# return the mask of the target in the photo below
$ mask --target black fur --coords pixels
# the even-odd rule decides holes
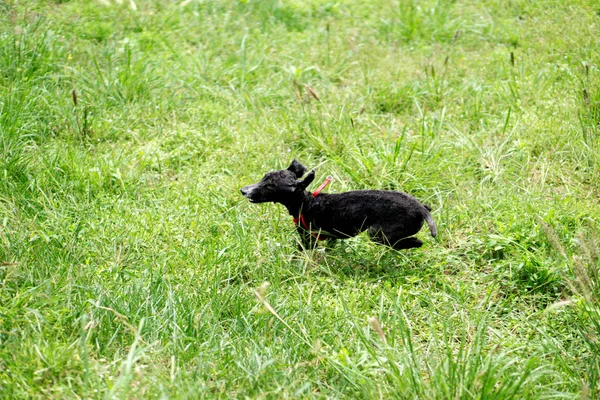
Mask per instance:
[[[430,207],[421,203],[413,197],[404,193],[393,191],[372,190],[352,191],[336,194],[322,193],[315,197],[305,189],[315,179],[315,171],[310,171],[303,180],[299,180],[308,169],[294,159],[288,169],[267,173],[259,183],[245,186],[241,190],[242,194],[253,203],[272,202],[283,204],[292,216],[297,218],[301,213],[306,223],[311,227],[310,232],[299,223],[297,229],[301,237],[304,249],[312,246],[314,231],[330,239],[343,239],[355,236],[366,229],[373,241],[399,249],[420,247],[423,243],[412,236],[420,230],[424,222],[428,222],[432,237],[437,236],[437,229],[430,212]]]

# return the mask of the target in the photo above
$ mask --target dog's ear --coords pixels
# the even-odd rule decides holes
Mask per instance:
[[[315,177],[315,171],[311,170],[307,175],[304,180],[299,181],[297,182],[297,186],[300,190],[304,190],[311,184]]]
[[[298,178],[302,177],[307,170],[308,169],[295,159],[294,159],[288,168],[289,171],[293,172],[296,176]]]

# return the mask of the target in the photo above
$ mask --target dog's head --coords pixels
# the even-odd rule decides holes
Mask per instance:
[[[259,183],[248,185],[241,189],[241,193],[253,203],[272,202],[281,202],[298,192],[303,192],[306,188],[314,179],[315,175],[314,171],[310,171],[303,180],[299,180],[306,172],[308,169],[295,159],[287,169],[267,173]]]

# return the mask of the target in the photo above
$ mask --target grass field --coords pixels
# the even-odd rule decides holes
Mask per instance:
[[[546,0],[242,1],[29,1],[3,0],[0,7],[0,398],[215,398],[592,399],[600,397],[600,3],[593,0]],[[362,235],[330,248],[299,253],[292,220],[281,205],[251,205],[238,193],[241,186],[258,181],[266,171],[286,167],[294,157],[317,171],[314,188],[329,174],[336,178],[326,191],[372,188],[404,190],[432,206],[440,234],[435,240],[422,230],[423,248],[399,252],[375,245]]]

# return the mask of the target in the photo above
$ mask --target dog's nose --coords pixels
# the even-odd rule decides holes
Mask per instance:
[[[248,198],[249,198],[254,195],[253,194],[256,188],[256,185],[249,185],[245,186],[240,190],[242,194],[243,195]]]
[[[243,195],[247,197],[250,193],[252,188],[251,186],[253,185],[247,185],[240,189],[240,190],[242,194]]]

